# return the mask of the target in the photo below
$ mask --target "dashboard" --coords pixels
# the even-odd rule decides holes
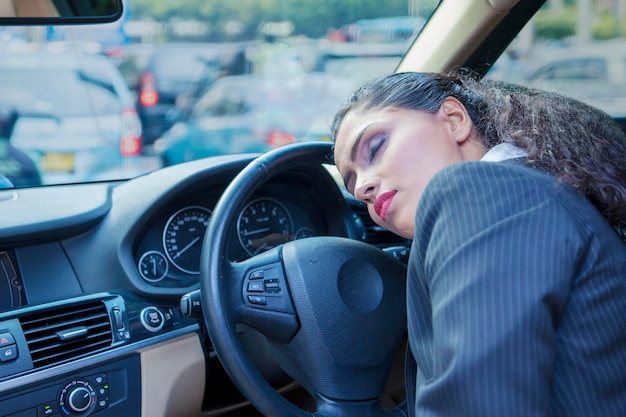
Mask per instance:
[[[228,414],[248,404],[224,372],[213,350],[202,321],[184,314],[180,299],[200,288],[200,261],[206,229],[216,205],[233,179],[253,158],[254,154],[208,158],[166,168],[126,181],[0,190],[0,208],[3,212],[0,230],[0,356],[0,409],[5,416],[81,416],[95,413],[102,417],[132,414],[146,416],[197,415],[199,409],[204,417]],[[227,255],[235,263],[291,240],[322,236],[340,236],[366,241],[383,248],[407,243],[373,225],[363,205],[343,192],[325,166],[317,164],[296,167],[264,181],[245,204],[231,226]],[[252,329],[241,329],[241,336],[272,385],[286,389],[293,383],[274,362],[266,340]]]
[[[26,303],[21,278],[16,268],[16,261],[12,253],[13,252],[0,252],[0,312],[13,308],[20,307]]]

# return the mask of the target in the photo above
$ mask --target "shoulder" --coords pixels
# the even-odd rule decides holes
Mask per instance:
[[[503,211],[502,215],[506,215],[513,208],[521,209],[525,207],[534,206],[552,198],[555,193],[573,193],[572,197],[582,197],[572,188],[560,183],[552,176],[539,171],[522,163],[510,161],[500,162],[468,161],[454,164],[438,172],[429,183],[421,197],[418,209],[418,213],[428,209],[455,210],[459,205],[468,209],[475,206],[480,207],[484,211],[495,213]]]
[[[546,219],[557,224],[563,232],[567,229],[576,234],[591,232],[589,223],[595,227],[605,222],[600,214],[586,197],[572,187],[562,183],[553,176],[540,171],[525,164],[511,161],[498,162],[468,161],[451,165],[435,175],[426,188],[420,200],[416,214],[415,225],[416,236],[427,239],[432,236],[455,236],[468,238],[501,223],[515,221],[525,223],[530,230],[537,225],[545,223]]]
[[[442,170],[435,175],[427,187],[425,194],[469,190],[475,191],[479,195],[487,193],[498,192],[502,187],[510,191],[506,194],[517,194],[526,195],[531,187],[533,196],[545,188],[552,190],[560,185],[560,188],[569,188],[559,183],[554,176],[544,173],[517,160],[509,160],[500,162],[469,161],[453,164]]]

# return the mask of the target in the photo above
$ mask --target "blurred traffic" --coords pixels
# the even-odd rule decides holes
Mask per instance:
[[[240,152],[261,152],[296,141],[329,140],[330,118],[343,99],[364,81],[394,71],[424,22],[423,18],[404,16],[357,20],[337,28],[328,28],[322,37],[295,36],[290,22],[278,22],[258,29],[253,36],[244,36],[242,26],[230,21],[221,37],[211,36],[205,23],[136,21],[126,15],[121,21],[99,27],[97,31],[83,27],[35,27],[26,31],[8,27],[2,28],[3,48],[0,52],[0,110],[0,171],[17,186],[131,178],[164,166],[209,156]],[[487,78],[508,80],[563,92],[588,100],[613,116],[626,116],[626,58],[615,54],[610,41],[580,47],[566,39],[559,42],[526,42],[523,36],[512,44],[487,74]],[[16,85],[29,85],[28,91],[14,89]]]
[[[182,34],[173,25],[156,27],[127,19],[99,28],[99,34],[82,27],[31,28],[27,33],[5,27],[0,35],[8,41],[0,52],[0,104],[5,111],[0,116],[9,128],[2,131],[4,147],[0,149],[0,172],[18,184],[34,185],[130,178],[163,166],[208,156],[238,152],[261,152],[296,141],[329,140],[329,117],[344,98],[364,80],[393,71],[423,23],[421,19],[401,17],[390,19],[368,19],[328,31],[327,35],[316,39],[291,35],[289,24],[279,24],[267,28],[253,39],[233,39],[219,42],[209,41],[197,30]],[[28,92],[12,90],[12,85],[29,85]]]

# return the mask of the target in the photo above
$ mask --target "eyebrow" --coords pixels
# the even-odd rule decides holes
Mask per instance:
[[[350,153],[350,161],[353,162],[355,161],[358,150],[359,145],[365,134],[370,127],[374,123],[370,123],[363,128],[358,134],[355,141],[352,146]],[[347,187],[350,179],[352,175],[351,173],[347,173],[343,178],[344,183]]]

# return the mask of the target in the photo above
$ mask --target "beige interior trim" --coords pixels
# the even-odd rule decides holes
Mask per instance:
[[[15,8],[13,4],[13,0],[0,0],[0,17],[16,17],[16,15]]]
[[[50,0],[13,0],[14,5],[17,16],[22,17],[59,17],[59,14],[56,8]],[[7,0],[0,0],[3,1]]]
[[[519,4],[519,0],[489,0],[489,2],[493,8],[494,10],[505,11],[509,10],[514,7],[518,2]]]
[[[441,3],[399,66],[397,71],[431,71],[435,72],[457,68],[469,57],[479,43],[483,41],[487,34],[505,17],[508,12],[519,0],[446,0]],[[454,28],[451,32],[450,27]]]
[[[196,417],[201,415],[201,408],[205,390],[206,372],[204,354],[199,336],[193,333],[159,344],[152,346],[141,351],[142,411],[142,417]]]

